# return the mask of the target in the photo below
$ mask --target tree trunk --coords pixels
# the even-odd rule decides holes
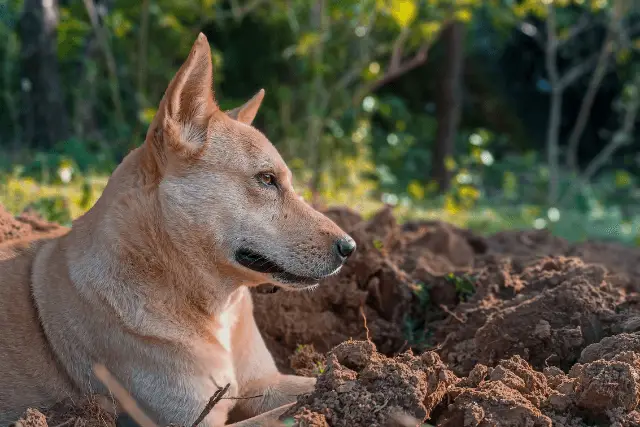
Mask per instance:
[[[321,156],[321,142],[323,127],[324,116],[325,112],[321,105],[321,100],[325,87],[321,70],[324,59],[324,50],[325,46],[322,40],[314,49],[312,58],[313,70],[313,76],[312,91],[309,97],[309,101],[307,106],[308,110],[309,125],[306,138],[309,145],[308,162],[312,169],[312,176],[309,184],[312,195],[312,204],[317,206],[320,202],[320,189],[322,168],[324,159]],[[316,0],[311,10],[311,14],[310,18],[312,27],[322,35],[326,33],[328,26],[326,0]]]
[[[72,126],[74,135],[83,140],[91,140],[104,141],[104,135],[98,123],[97,113],[99,109],[98,84],[98,78],[100,74],[100,58],[101,50],[97,36],[95,32],[87,32],[84,42],[83,52],[78,61],[76,74],[78,78],[78,84],[71,88],[73,95]],[[104,17],[108,15],[113,5],[113,0],[95,0],[96,7],[100,12],[99,16],[101,24]]]
[[[464,57],[464,24],[459,22],[453,22],[443,29],[441,36],[445,52],[445,59],[438,89],[436,113],[437,117],[437,134],[433,154],[431,178],[436,182],[441,193],[445,191],[450,187],[451,174],[446,165],[446,160],[454,154],[455,141],[460,120],[462,104],[461,100],[462,92],[462,81]]]
[[[569,169],[574,172],[579,173],[579,167],[578,154],[580,141],[590,117],[592,107],[603,80],[607,72],[608,64],[612,51],[614,43],[614,34],[613,25],[610,24],[607,34],[600,51],[595,69],[590,79],[588,87],[581,104],[577,117],[576,122],[569,137],[567,147],[567,165]]]
[[[547,162],[549,170],[548,201],[551,206],[557,201],[559,193],[559,138],[561,122],[562,106],[563,98],[562,91],[557,88],[553,88],[551,96],[551,104],[549,112],[549,120],[547,132]]]
[[[74,135],[83,140],[92,139],[100,139],[100,130],[96,119],[97,87],[97,83],[98,71],[96,66],[99,50],[97,46],[97,42],[93,33],[89,33],[86,37],[84,44],[83,54],[79,61],[77,69],[77,75],[79,76],[78,85],[71,89],[73,93],[73,103],[72,124]]]
[[[67,112],[65,108],[63,92],[58,71],[57,49],[57,27],[59,18],[58,0],[25,0],[23,11],[18,24],[20,37],[22,45],[21,50],[22,101],[21,116],[24,131],[23,138],[24,144],[34,148],[48,149],[58,142],[67,138],[69,133]]]

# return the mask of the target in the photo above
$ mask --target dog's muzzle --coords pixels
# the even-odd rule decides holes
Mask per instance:
[[[309,276],[303,276],[291,273],[281,266],[267,257],[257,252],[243,247],[235,252],[235,260],[244,267],[256,272],[270,275],[280,283],[289,284],[299,284],[310,285],[315,284],[320,280],[328,276],[315,277]]]

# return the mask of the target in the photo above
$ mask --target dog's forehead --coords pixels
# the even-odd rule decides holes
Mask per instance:
[[[279,174],[289,175],[290,173],[286,164],[273,144],[265,137],[261,135],[261,139],[245,141],[247,155],[246,160],[250,167],[266,171],[270,170]]]
[[[288,169],[284,161],[275,147],[267,138],[264,134],[251,126],[233,121],[234,122],[226,122],[224,126],[216,127],[213,144],[214,148],[217,145],[226,152],[226,159],[239,161],[244,165],[253,169],[274,169],[277,171],[288,172]]]

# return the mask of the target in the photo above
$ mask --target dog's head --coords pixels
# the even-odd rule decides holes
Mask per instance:
[[[312,208],[297,195],[292,185],[292,175],[278,152],[265,136],[251,125],[264,95],[262,90],[241,107],[225,112],[218,108],[212,89],[212,65],[210,48],[205,36],[200,34],[187,59],[169,85],[154,120],[149,129],[145,144],[151,160],[146,164],[150,175],[155,177],[162,219],[166,232],[179,249],[193,255],[194,268],[212,268],[245,284],[258,284],[267,281],[287,288],[301,288],[315,284],[321,279],[336,273],[355,249],[355,242],[332,221]]]

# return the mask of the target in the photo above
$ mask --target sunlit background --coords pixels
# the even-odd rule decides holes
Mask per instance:
[[[0,203],[15,214],[30,206],[48,219],[67,224],[95,202],[113,169],[128,151],[141,143],[166,86],[185,58],[199,31],[205,32],[213,50],[215,92],[222,109],[234,108],[263,87],[268,95],[255,123],[275,143],[294,173],[299,191],[317,206],[344,204],[367,214],[387,203],[395,206],[400,218],[439,218],[485,233],[507,228],[546,228],[568,239],[602,238],[640,244],[640,157],[638,153],[640,101],[640,2],[629,0],[209,0],[3,0],[0,11]]]

